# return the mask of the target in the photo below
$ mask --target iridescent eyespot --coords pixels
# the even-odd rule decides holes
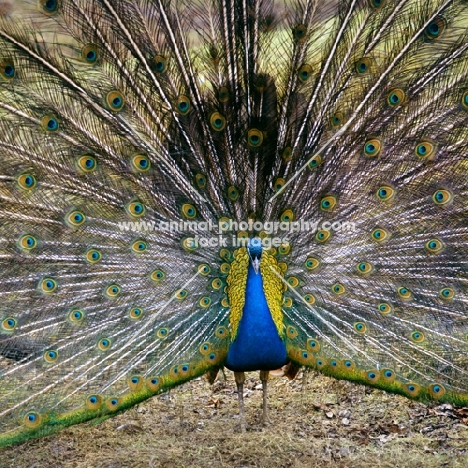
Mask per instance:
[[[86,399],[86,405],[87,409],[94,410],[99,408],[102,404],[102,398],[100,395],[96,395],[92,394],[94,395],[89,395]]]
[[[66,215],[65,220],[68,226],[73,227],[73,228],[78,227],[82,225],[86,222],[86,217],[83,212],[82,212],[78,210],[74,210],[72,211]]]
[[[42,129],[47,132],[54,133],[52,132],[57,132],[59,129],[59,123],[56,117],[51,115],[47,115],[42,118],[41,123]]]
[[[190,108],[190,101],[188,97],[184,95],[180,95],[178,98],[177,103],[177,110],[181,115],[185,115],[189,112]]]
[[[337,203],[337,199],[334,195],[330,195],[323,198],[322,199],[320,203],[320,209],[324,211],[330,211],[334,209]]]
[[[283,296],[282,306],[286,308],[291,308],[293,304],[293,301],[291,297]]]
[[[121,292],[121,288],[119,285],[115,284],[111,284],[105,288],[104,294],[109,298],[116,298]]]
[[[292,276],[286,279],[287,283],[293,288],[295,288],[299,285],[299,281],[297,277]]]
[[[125,104],[125,100],[124,96],[120,91],[114,90],[109,92],[108,92],[106,96],[105,97],[105,104],[108,109],[114,112],[118,112],[122,110],[123,109]]]
[[[427,160],[432,158],[433,157],[435,153],[436,147],[432,142],[426,141],[421,141],[416,145],[415,150],[415,155],[419,158],[423,160]]]
[[[85,313],[81,310],[77,309],[74,309],[70,311],[68,315],[69,320],[74,324],[82,323],[85,317]]]
[[[41,418],[39,414],[35,412],[29,412],[23,417],[23,422],[26,426],[30,428],[34,428],[38,427],[41,423],[42,422]]]
[[[29,173],[23,173],[17,177],[17,181],[19,188],[20,188],[25,191],[29,191],[35,188],[37,184],[37,182],[35,176]]]
[[[206,187],[207,180],[205,175],[199,173],[195,175],[195,182],[198,187],[198,188],[203,189],[207,188]]]
[[[430,394],[433,398],[438,399],[442,397],[445,393],[445,388],[440,384],[436,383],[431,385],[428,387],[428,390]]]
[[[221,306],[227,308],[231,305],[230,304],[229,301],[227,297],[223,297],[221,301]]]
[[[319,259],[314,257],[308,257],[305,262],[305,267],[309,270],[313,270],[317,269],[320,265],[320,263],[321,263]]]
[[[58,360],[58,351],[56,350],[46,350],[43,356],[45,361],[48,363],[52,363]]]
[[[18,324],[16,319],[12,317],[6,317],[2,322],[1,326],[2,330],[6,332],[10,332],[14,331]]]
[[[166,338],[168,336],[169,332],[168,328],[159,328],[157,332],[157,336],[162,339]]]
[[[92,44],[88,44],[83,47],[81,51],[81,56],[83,61],[88,64],[95,64],[98,60],[98,49],[96,45]]]
[[[115,411],[118,409],[120,401],[119,400],[117,397],[112,397],[105,401],[105,403],[106,407],[111,411]]]
[[[382,144],[380,139],[376,138],[373,138],[366,141],[364,147],[364,155],[367,157],[373,158],[378,156],[381,154],[382,148]]]
[[[132,251],[136,253],[142,253],[147,250],[148,246],[147,242],[141,239],[134,241],[131,247]]]
[[[37,247],[37,240],[34,236],[30,235],[23,235],[18,241],[18,246],[23,250],[27,252],[29,252],[36,247]]]
[[[379,187],[376,194],[378,198],[379,199],[383,201],[388,201],[394,198],[396,192],[391,186],[385,185],[381,185],[383,186]]]
[[[178,301],[185,299],[188,295],[188,291],[185,289],[178,289],[174,294],[175,299],[180,300]]]
[[[201,275],[206,276],[211,272],[211,268],[209,265],[205,264],[200,264],[199,266],[198,264],[197,270]]]
[[[468,91],[466,91],[462,96],[461,102],[463,107],[467,109],[468,109]]]
[[[333,293],[337,295],[341,295],[345,293],[346,292],[346,288],[340,283],[335,283],[331,288]]]
[[[219,326],[215,331],[216,338],[217,337],[221,339],[227,338],[229,335],[227,328],[223,326]]]
[[[291,326],[287,326],[286,329],[286,333],[288,338],[293,339],[297,337],[298,335],[298,333],[295,327]]]
[[[160,378],[156,377],[151,377],[146,380],[146,386],[149,390],[154,392],[158,390],[161,387],[162,381]]]
[[[385,241],[389,239],[390,235],[388,231],[382,228],[377,228],[372,231],[371,236],[372,240],[373,240],[380,243]]]
[[[136,391],[142,388],[143,382],[144,382],[142,377],[138,375],[132,375],[128,380],[128,385],[131,391]]]
[[[134,320],[138,320],[142,318],[144,313],[142,309],[138,307],[134,307],[130,309],[129,314],[130,319]]]
[[[227,190],[227,195],[229,199],[233,201],[237,201],[239,197],[239,190],[234,186],[229,186]]]
[[[88,250],[85,257],[87,262],[91,264],[93,264],[97,263],[102,260],[102,255],[100,251],[96,249],[93,248]]]
[[[447,25],[446,21],[442,16],[438,16],[428,24],[424,30],[425,40],[431,41],[440,37],[445,30]]]
[[[212,347],[211,343],[207,342],[206,342],[202,344],[199,349],[201,354],[205,355],[210,353],[212,351]]]
[[[412,291],[409,289],[405,287],[399,287],[397,291],[400,298],[404,300],[411,300],[413,297]]]
[[[259,147],[262,145],[263,141],[263,134],[260,130],[253,128],[249,130],[248,129],[247,137],[247,141],[249,146],[255,148]]]
[[[96,170],[97,168],[97,161],[95,157],[91,155],[83,155],[78,158],[76,162],[77,167],[81,172],[86,173],[90,173]]]
[[[327,230],[318,230],[315,236],[315,241],[316,239],[319,243],[323,243],[327,241],[331,238],[331,231]]]
[[[157,55],[153,58],[152,63],[153,69],[158,73],[162,73],[166,71],[167,67],[167,62],[166,58],[160,55]]]
[[[208,296],[205,296],[200,299],[199,303],[201,307],[206,308],[210,306],[212,301],[211,300]]]
[[[293,221],[295,216],[293,211],[289,209],[286,209],[280,216],[280,221],[285,223],[289,223]]]
[[[360,59],[355,63],[355,68],[356,72],[360,75],[363,75],[370,72],[371,71],[372,61],[370,58],[365,57]]]
[[[125,205],[125,209],[128,214],[133,217],[142,217],[146,212],[146,207],[141,202],[137,201],[133,201]]]
[[[362,322],[357,322],[355,323],[354,323],[353,327],[355,331],[361,334],[364,334],[367,330],[367,326]]]
[[[226,263],[222,263],[220,266],[220,271],[222,275],[227,275],[229,273],[230,269],[230,264]]]
[[[383,369],[379,372],[381,372],[381,376],[383,380],[387,382],[391,382],[395,381],[396,377],[396,376],[395,372],[391,369]]]
[[[311,66],[307,64],[303,64],[298,70],[297,74],[300,81],[302,82],[306,82],[309,80],[312,75],[312,71],[313,71]]]
[[[440,290],[439,295],[440,298],[446,301],[451,301],[454,297],[455,294],[453,289],[449,288],[444,288]]]
[[[304,24],[300,24],[295,26],[292,30],[294,42],[300,42],[304,41],[307,36],[307,29],[305,25]]]
[[[231,230],[231,222],[230,218],[226,217],[222,216],[224,217],[219,218],[218,222],[218,226],[221,231],[225,232]]]
[[[285,182],[286,181],[282,178],[277,178],[273,183],[273,187],[275,191],[276,192],[277,192],[284,186]]]
[[[149,159],[146,155],[139,154],[135,155],[131,158],[131,164],[134,171],[143,173],[148,171],[151,167],[151,163]]]
[[[284,148],[281,154],[283,160],[286,162],[290,161],[292,158],[292,148],[288,146]]]
[[[218,99],[220,102],[225,103],[229,101],[230,97],[230,93],[227,87],[221,87],[218,94]]]
[[[291,244],[290,244],[286,242],[286,243],[281,244],[278,248],[278,253],[283,256],[284,256],[289,254],[291,250]]]
[[[367,275],[373,272],[373,267],[370,263],[366,262],[361,262],[356,265],[356,269],[359,274],[363,275]]]
[[[377,370],[373,369],[365,372],[366,380],[369,382],[373,383],[377,382],[380,378],[380,372]]]
[[[195,208],[192,204],[186,203],[182,205],[181,210],[181,214],[188,219],[193,219],[196,217],[197,213],[196,209]]]
[[[57,289],[58,285],[55,279],[48,277],[46,277],[40,281],[39,286],[40,291],[47,294],[55,292]]]
[[[386,0],[368,0],[371,7],[375,9],[379,9],[386,4]]]
[[[112,341],[108,338],[103,338],[99,340],[97,344],[99,350],[104,351],[105,351],[109,350],[112,345]]]
[[[318,154],[309,159],[307,166],[310,171],[318,167],[322,164],[323,161],[321,156]]]
[[[408,99],[408,97],[405,91],[399,88],[395,88],[390,91],[387,96],[387,104],[391,107],[396,107],[407,103]]]
[[[415,383],[410,382],[403,385],[403,389],[405,390],[407,394],[414,397],[418,395],[420,393],[420,389],[421,389],[419,385]]]
[[[347,371],[354,370],[356,367],[355,362],[350,360],[342,360],[339,362],[339,366],[343,369]]]
[[[321,348],[321,347],[320,343],[317,340],[310,338],[307,341],[307,349],[313,352],[319,352]]]
[[[214,278],[211,283],[211,287],[216,290],[219,290],[223,286],[223,282],[218,278]]]
[[[434,238],[425,243],[425,248],[430,252],[428,253],[436,254],[442,251],[444,247],[444,245],[442,241],[436,238]]]
[[[433,194],[432,199],[437,205],[445,205],[453,201],[453,195],[447,190],[438,190]]]
[[[225,117],[218,112],[216,112],[210,115],[210,122],[211,128],[215,131],[219,132],[223,130],[225,130],[224,129],[226,125],[226,121]]]
[[[194,237],[186,237],[181,240],[181,244],[184,250],[191,252],[195,251],[199,248],[199,244],[196,238]]]
[[[344,114],[341,112],[335,112],[330,118],[330,126],[334,129],[338,128],[343,124],[344,120]]]
[[[40,2],[42,9],[45,13],[50,14],[55,13],[58,9],[59,3],[58,5],[58,0],[40,0]]]
[[[311,305],[315,303],[315,299],[314,295],[310,293],[307,293],[303,295],[303,298],[306,303]]]
[[[379,304],[378,305],[378,311],[383,315],[388,315],[392,313],[393,309],[392,305],[388,303],[381,303]]]
[[[410,337],[413,342],[418,343],[422,342],[425,338],[425,336],[422,332],[418,331],[413,331],[410,336]]]
[[[0,74],[4,80],[10,80],[14,78],[15,76],[15,67],[12,61],[7,60],[0,63]]]

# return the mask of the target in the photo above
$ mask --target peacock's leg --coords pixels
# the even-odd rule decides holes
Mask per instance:
[[[246,426],[245,411],[243,395],[243,387],[245,380],[245,372],[234,372],[234,375],[237,387],[238,394],[239,410],[240,424],[241,432],[246,432]]]
[[[267,400],[267,384],[269,375],[269,371],[260,371],[260,378],[262,382],[263,396],[263,407],[262,420],[262,424],[265,425],[269,424],[271,422],[268,415]]]

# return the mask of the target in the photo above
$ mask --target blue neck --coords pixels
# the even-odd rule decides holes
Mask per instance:
[[[258,275],[250,263],[248,272],[244,305],[242,317],[240,321],[236,338],[230,345],[225,366],[236,372],[259,370],[272,370],[277,369],[287,363],[286,346],[279,336],[276,326],[272,318],[263,290],[263,280],[259,271]]]

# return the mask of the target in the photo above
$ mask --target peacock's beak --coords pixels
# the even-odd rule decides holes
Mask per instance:
[[[256,274],[258,274],[259,271],[260,261],[259,259],[255,257],[255,258],[252,259],[252,265]]]

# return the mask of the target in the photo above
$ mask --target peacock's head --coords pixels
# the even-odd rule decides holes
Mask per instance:
[[[252,265],[256,273],[258,274],[261,256],[262,254],[262,243],[261,238],[255,237],[250,239],[249,240],[248,247],[248,251],[250,259],[251,259]]]

